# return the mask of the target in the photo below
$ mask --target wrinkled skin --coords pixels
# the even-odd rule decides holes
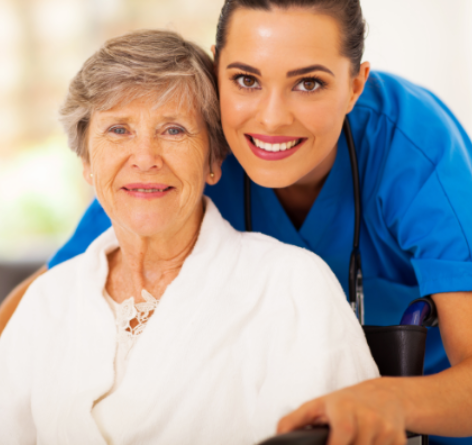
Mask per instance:
[[[85,179],[94,187],[99,201],[110,218],[121,247],[109,255],[110,271],[106,287],[111,297],[120,302],[132,296],[139,300],[143,287],[157,298],[162,295],[167,286],[177,275],[186,257],[190,252],[196,240],[204,212],[202,196],[205,183],[215,184],[221,176],[220,162],[214,161],[210,175],[208,134],[202,117],[189,105],[178,106],[177,102],[166,102],[161,108],[153,106],[152,96],[146,95],[144,99],[137,99],[127,104],[121,104],[107,111],[95,111],[92,116],[87,135],[88,160],[83,161]],[[129,192],[127,185],[136,184],[160,184],[171,189],[162,197],[141,196]]]

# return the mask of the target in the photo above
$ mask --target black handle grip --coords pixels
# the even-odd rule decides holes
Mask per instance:
[[[299,430],[285,434],[272,437],[259,444],[260,445],[326,445],[329,434],[329,426],[316,426],[309,429]]]

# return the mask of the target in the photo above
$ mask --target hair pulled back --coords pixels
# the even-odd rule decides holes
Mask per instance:
[[[342,55],[350,59],[352,66],[352,74],[358,74],[364,50],[365,30],[365,22],[360,4],[360,0],[225,0],[220,16],[217,28],[215,61],[217,62],[220,54],[226,43],[229,23],[232,16],[235,11],[243,8],[269,11],[273,8],[278,8],[287,9],[293,7],[297,7],[306,8],[318,13],[325,14],[337,20],[340,25],[342,33],[342,38],[340,51]]]

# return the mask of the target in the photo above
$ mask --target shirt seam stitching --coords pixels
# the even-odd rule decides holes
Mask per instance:
[[[378,115],[383,117],[391,123],[395,128],[395,130],[399,131],[414,147],[415,149],[421,153],[423,157],[436,167],[436,165],[416,143],[408,136],[402,128],[400,128],[394,120],[384,112],[380,112],[371,107],[364,105],[359,105],[359,109],[360,108],[366,109],[372,111]]]
[[[463,227],[460,220],[457,215],[456,211],[451,203],[448,195],[445,190],[442,182],[440,178],[437,174],[436,168],[435,170],[435,174],[446,198],[456,219],[461,230],[462,235],[465,240],[468,249],[469,255],[469,259],[471,259],[471,247],[468,240]]]
[[[469,259],[471,259],[472,255],[471,247],[467,238],[465,234],[463,226],[460,220],[457,215],[457,213],[452,204],[440,178],[437,174],[437,166],[424,152],[386,113],[380,112],[370,107],[363,105],[359,105],[359,109],[360,108],[366,109],[375,112],[378,116],[382,116],[387,120],[394,126],[395,130],[400,132],[425,159],[431,163],[434,167],[434,172],[443,192],[459,226],[467,247],[469,256]],[[390,229],[386,223],[387,229],[393,238],[398,242],[395,236],[391,233]],[[411,202],[405,211],[406,213],[412,204]],[[385,216],[382,210],[382,216],[385,223]]]

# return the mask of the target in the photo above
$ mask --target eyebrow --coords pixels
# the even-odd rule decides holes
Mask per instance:
[[[310,73],[316,71],[322,71],[332,75],[334,77],[335,77],[333,72],[323,65],[322,65],[317,64],[313,65],[301,68],[287,72],[287,77],[293,77]]]
[[[112,113],[108,114],[100,115],[96,117],[96,121],[102,123],[108,123],[111,121],[117,121],[123,124],[129,123],[131,120],[130,116],[125,115],[113,114]]]
[[[99,122],[104,121],[106,124],[109,121],[117,121],[124,124],[128,123],[133,122],[135,116],[126,114],[112,113],[110,111],[110,114],[97,117]],[[186,117],[184,116],[180,116],[177,114],[170,114],[159,117],[161,121],[175,121]]]
[[[335,77],[334,73],[326,67],[319,64],[315,64],[287,72],[287,76],[288,78],[306,74],[316,71],[322,71],[327,73]],[[228,65],[227,69],[233,68],[237,68],[250,73],[255,74],[260,76],[261,74],[260,70],[249,65],[238,62],[235,62]]]
[[[261,74],[260,70],[249,65],[238,62],[236,62],[229,64],[227,67],[227,69],[234,68],[238,68],[242,70],[250,73],[255,74],[260,76]]]

